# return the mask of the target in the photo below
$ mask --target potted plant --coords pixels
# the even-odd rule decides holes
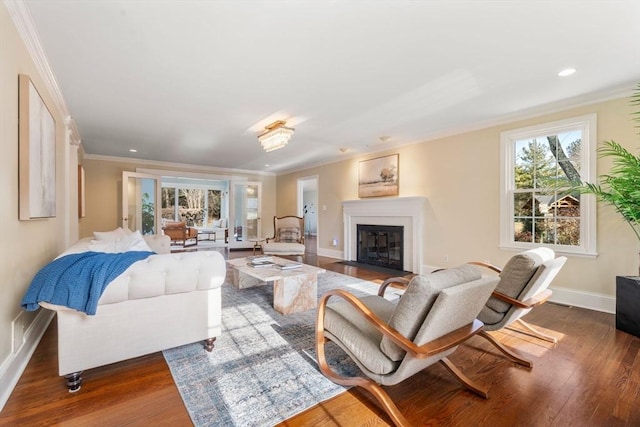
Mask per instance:
[[[598,200],[613,207],[630,226],[640,243],[640,157],[630,152],[614,141],[605,141],[598,151],[600,157],[610,157],[613,161],[613,165],[608,174],[599,176],[599,183],[584,183],[578,188],[581,193],[595,195]],[[616,276],[616,328],[640,337],[640,271],[638,276]],[[640,106],[640,85],[639,83],[630,101],[633,106]],[[640,111],[635,111],[633,118],[640,128]]]

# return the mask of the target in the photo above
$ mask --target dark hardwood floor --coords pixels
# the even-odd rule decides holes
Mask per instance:
[[[506,360],[482,338],[474,337],[449,358],[471,378],[489,387],[489,400],[482,399],[464,389],[439,365],[434,365],[401,384],[387,389],[409,421],[416,425],[449,426],[640,426],[640,338],[615,330],[614,315],[548,303],[533,310],[525,319],[559,339],[557,346],[510,331],[498,334],[499,338],[534,361],[534,369],[528,370]],[[56,324],[53,320],[0,416],[0,425],[23,426],[103,426],[192,425],[162,354],[158,353],[86,371],[84,385],[78,393],[70,394],[57,373]],[[353,389],[283,422],[282,426],[358,426],[387,425],[391,422],[366,392]],[[339,264],[332,259],[307,254],[304,262],[378,283],[388,277],[384,274]],[[246,256],[247,252],[233,252],[224,255],[230,257]]]

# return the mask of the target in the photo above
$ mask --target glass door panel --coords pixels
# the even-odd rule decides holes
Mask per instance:
[[[261,183],[257,182],[232,183],[232,221],[230,224],[230,248],[253,248],[253,243],[248,239],[254,239],[261,236]]]
[[[158,205],[161,199],[160,190],[160,177],[154,175],[129,172],[123,172],[122,201],[122,208],[123,210],[121,227],[128,228],[132,231],[139,230],[143,235],[150,234],[158,234],[158,227],[160,212]]]

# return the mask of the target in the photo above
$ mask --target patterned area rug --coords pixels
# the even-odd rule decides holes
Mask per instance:
[[[200,342],[164,351],[164,355],[193,422],[197,426],[272,426],[316,404],[333,397],[346,390],[327,379],[320,373],[314,360],[314,334],[316,310],[284,316],[273,310],[272,304],[273,298],[272,286],[262,286],[238,290],[225,282],[222,291],[223,308],[222,313],[223,331],[211,353],[204,351]],[[318,296],[330,289],[340,288],[346,289],[357,295],[375,294],[378,288],[376,284],[341,274],[328,271],[318,276]],[[327,347],[327,355],[331,366],[344,373],[353,374],[358,369],[337,346]],[[399,293],[391,294],[387,298],[397,298]]]

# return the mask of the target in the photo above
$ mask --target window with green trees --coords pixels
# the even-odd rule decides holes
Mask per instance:
[[[501,227],[501,245],[506,246],[525,247],[529,245],[548,245],[570,252],[593,252],[595,245],[595,226],[594,203],[592,198],[581,196],[579,191],[571,191],[570,188],[580,185],[583,179],[591,176],[593,168],[595,129],[595,115],[576,118],[502,133],[503,181]]]
[[[215,219],[220,219],[221,207],[221,201],[222,191],[217,189],[203,188],[174,187],[162,186],[162,218],[183,221],[189,226],[202,227],[210,227]]]

